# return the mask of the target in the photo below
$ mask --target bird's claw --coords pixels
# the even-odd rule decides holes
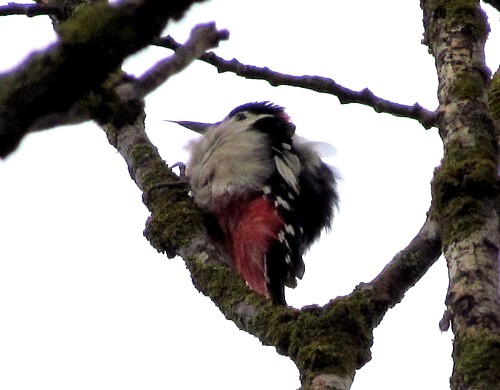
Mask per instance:
[[[175,168],[178,168],[179,170],[179,177],[184,180],[186,179],[186,169],[187,167],[185,163],[181,162],[178,162],[174,164],[169,168],[172,170]]]

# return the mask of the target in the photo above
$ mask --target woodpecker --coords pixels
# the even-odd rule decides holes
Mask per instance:
[[[235,108],[220,122],[212,124],[182,121],[176,123],[204,134],[189,144],[191,155],[187,165],[186,174],[195,203],[207,213],[209,230],[215,239],[219,241],[232,260],[236,269],[252,290],[269,298],[276,304],[285,305],[284,286],[295,288],[304,273],[303,254],[320,235],[323,229],[330,227],[335,209],[338,204],[337,179],[331,168],[323,162],[312,146],[295,136],[295,126],[283,107],[267,102],[251,102]]]

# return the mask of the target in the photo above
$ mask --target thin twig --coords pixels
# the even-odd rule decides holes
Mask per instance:
[[[184,45],[181,45],[174,55],[163,60],[154,65],[153,67],[141,76],[136,85],[140,89],[140,93],[142,97],[146,95],[158,87],[173,75],[178,73],[184,69],[209,49],[217,47],[220,42],[229,38],[229,32],[226,30],[217,30],[215,22],[211,22],[204,24],[200,24],[194,27],[191,32],[189,38]]]
[[[436,112],[423,108],[420,104],[416,103],[410,106],[397,103],[381,98],[377,96],[367,88],[360,91],[354,91],[336,83],[334,80],[325,77],[304,75],[305,76],[297,76],[280,73],[272,70],[267,67],[260,67],[244,64],[235,59],[230,60],[226,60],[218,56],[212,52],[208,52],[199,57],[199,59],[216,67],[219,73],[226,72],[231,72],[246,78],[264,80],[273,86],[286,85],[312,90],[318,92],[331,94],[337,96],[341,104],[357,103],[372,107],[376,112],[385,113],[400,117],[404,117],[414,119],[421,123],[424,128],[429,129],[436,125]],[[154,41],[155,45],[165,47],[176,51],[180,50],[184,46],[176,42],[172,37],[168,36]]]

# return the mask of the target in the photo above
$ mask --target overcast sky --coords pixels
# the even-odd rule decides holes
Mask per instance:
[[[297,389],[300,385],[297,371],[292,362],[227,321],[209,299],[195,291],[181,258],[169,260],[151,247],[142,234],[148,213],[123,161],[97,126],[89,124],[73,127],[64,127],[27,136],[18,151],[0,164],[0,389],[199,389]],[[358,283],[372,280],[400,249],[404,248],[422,226],[430,200],[430,179],[441,157],[442,145],[435,129],[425,130],[415,121],[375,113],[372,109],[357,105],[340,105],[336,97],[288,87],[272,87],[264,82],[243,80],[231,74],[219,75],[213,67],[198,62],[147,97],[147,132],[167,162],[187,161],[186,142],[195,135],[163,120],[218,121],[238,104],[267,99],[287,108],[301,136],[334,144],[337,154],[326,161],[335,166],[343,178],[340,186],[341,206],[332,230],[306,255],[306,274],[295,290],[287,290],[288,303],[296,307],[314,303],[324,304],[334,297],[350,293]],[[367,87],[380,96],[406,105],[418,102],[430,110],[437,106],[434,61],[422,44],[422,15],[417,1],[310,1],[305,8],[302,1],[254,1],[214,0],[193,8],[181,23],[170,25],[166,32],[183,42],[194,24],[214,20],[220,28],[229,28],[232,37],[215,52],[224,57],[296,75],[309,74],[329,77],[355,91]],[[445,262],[441,259],[376,329],[372,361],[356,374],[353,390],[446,389],[451,371],[451,332],[441,333],[437,325],[443,312],[447,283]],[[34,49],[41,49],[55,39],[48,17],[0,17],[0,70],[7,71]],[[137,75],[171,52],[154,47],[128,60],[124,68]],[[491,11],[491,47],[499,47],[499,17]],[[489,50],[486,58],[493,71],[499,66],[500,53]]]

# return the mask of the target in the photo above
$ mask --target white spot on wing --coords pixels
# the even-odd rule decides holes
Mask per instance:
[[[276,199],[276,205],[279,206],[280,206],[287,210],[291,210],[291,206],[290,205],[286,200],[279,196],[277,196]]]
[[[291,235],[295,235],[295,231],[292,225],[288,224],[286,224],[285,227],[285,231]]]
[[[294,157],[297,159],[298,169],[296,169],[297,174],[291,169],[295,168],[287,158],[283,159],[282,160],[279,156],[275,156],[274,160],[279,173],[287,183],[297,193],[299,192],[298,181],[297,179],[298,171],[300,168],[300,163],[295,155]]]

